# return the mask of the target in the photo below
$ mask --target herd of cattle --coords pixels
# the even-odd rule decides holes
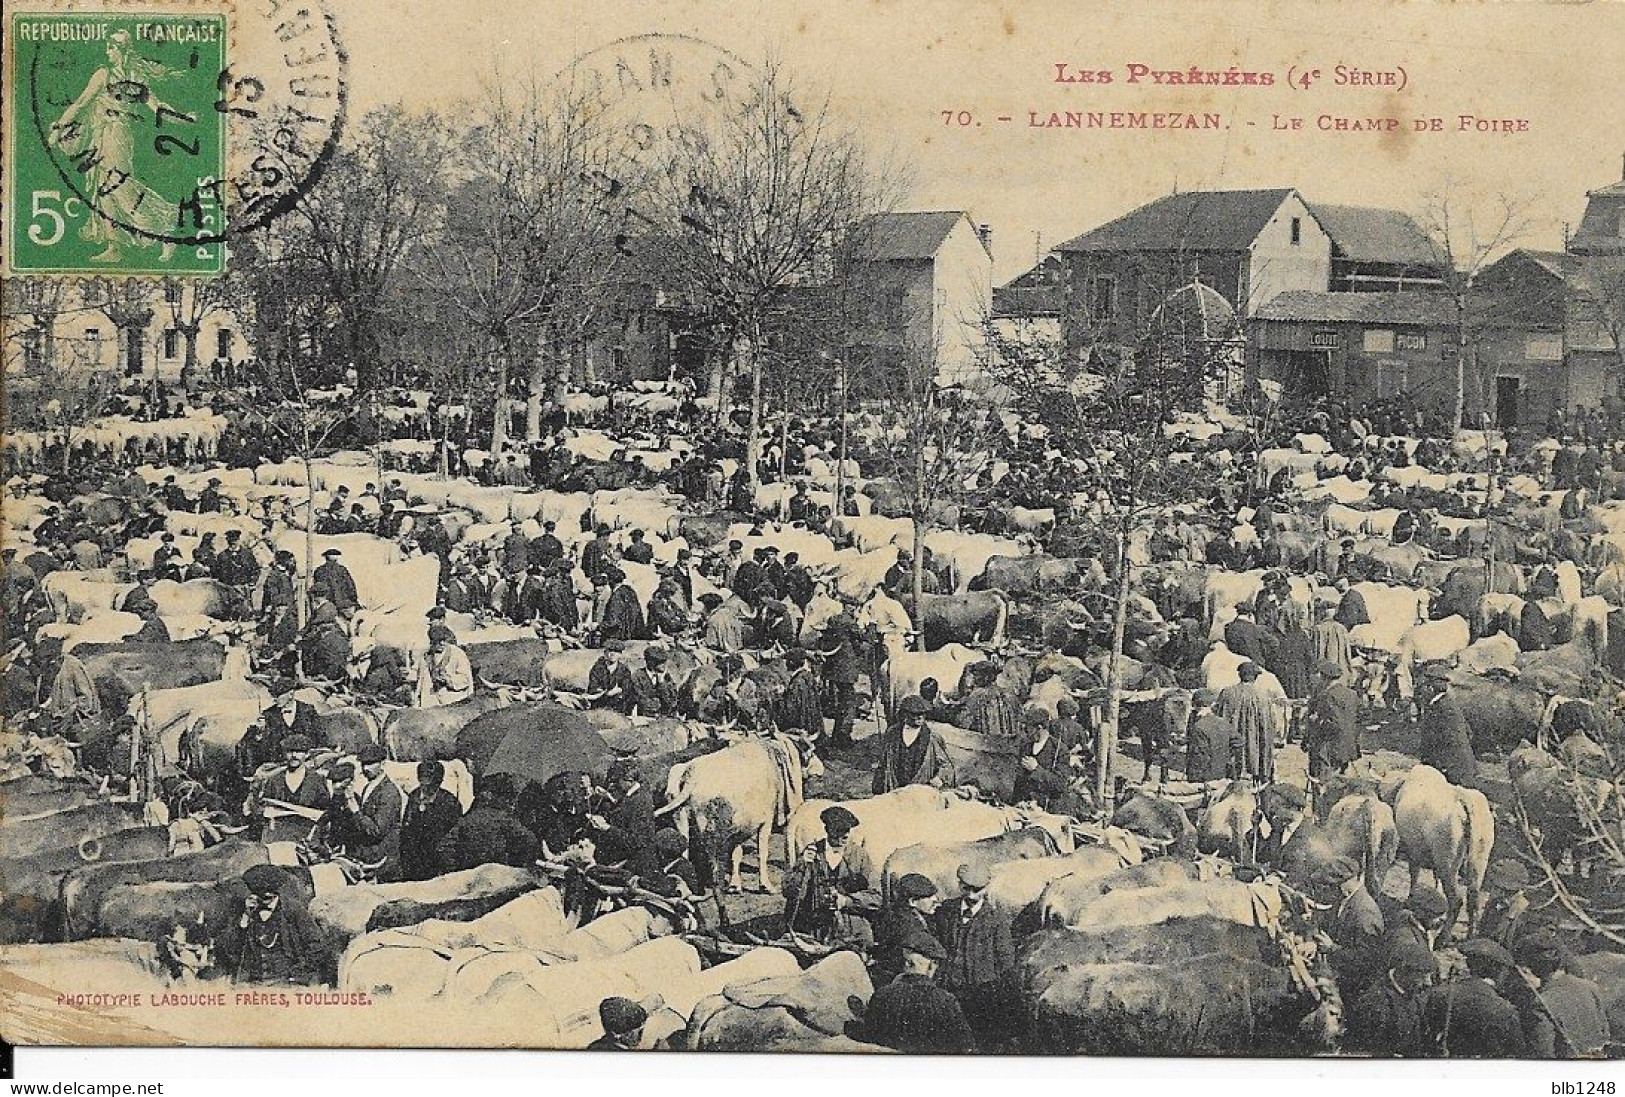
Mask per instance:
[[[953,899],[968,863],[988,870],[988,898],[1017,929],[1025,1049],[1101,1053],[1303,1054],[1336,1050],[1348,1006],[1317,943],[1314,885],[1328,864],[1353,859],[1373,896],[1402,896],[1430,874],[1450,905],[1440,948],[1476,927],[1491,859],[1519,857],[1517,813],[1531,814],[1562,879],[1597,868],[1587,821],[1618,819],[1617,768],[1576,786],[1571,773],[1608,755],[1625,632],[1625,506],[1554,488],[1538,467],[1489,483],[1477,469],[1496,439],[1463,434],[1445,472],[1336,452],[1316,434],[1250,456],[1245,473],[1270,503],[1199,525],[1231,555],[1170,558],[1150,527],[1135,540],[1121,748],[1141,753],[1146,773],[1090,819],[1012,803],[1023,744],[936,721],[958,787],[911,785],[870,797],[868,775],[779,735],[594,709],[585,714],[612,753],[633,757],[677,826],[714,854],[714,894],[622,906],[587,920],[537,867],[489,864],[416,882],[361,882],[235,826],[167,809],[131,768],[229,786],[241,739],[275,700],[251,659],[253,626],[234,591],[215,579],[143,580],[166,541],[188,557],[206,535],[236,531],[265,567],[279,549],[303,560],[339,548],[361,604],[346,624],[358,675],[382,649],[422,659],[446,561],[415,547],[412,522],[439,522],[461,553],[551,525],[573,559],[603,525],[619,547],[641,530],[654,559],[617,563],[645,606],[681,557],[771,547],[797,557],[818,581],[797,625],[805,645],[836,615],[850,612],[878,641],[869,690],[881,725],[930,678],[950,698],[969,686],[968,668],[990,661],[1018,709],[1076,697],[1097,721],[1106,673],[1099,594],[1111,591],[1110,562],[1056,552],[1065,526],[1088,524],[1089,493],[1048,508],[1003,507],[993,533],[932,527],[923,538],[935,582],[913,616],[887,578],[914,541],[896,486],[841,469],[860,489],[843,538],[786,520],[791,484],[763,483],[754,514],[707,513],[661,484],[582,493],[492,485],[382,467],[379,452],[241,468],[212,467],[220,423],[207,413],[180,420],[98,422],[86,434],[128,474],[75,498],[102,543],[41,563],[31,535],[51,514],[44,475],[14,477],[4,506],[5,540],[36,573],[49,616],[28,639],[51,637],[86,667],[108,721],[104,743],[69,742],[28,721],[42,696],[18,645],[6,657],[6,779],[0,786],[1,960],[8,997],[174,1000],[121,1015],[179,1041],[294,1040],[585,1047],[604,1035],[599,1003],[620,996],[646,1004],[645,1046],[732,1050],[866,1050],[862,1013],[877,989],[862,955],[786,937],[753,896],[722,895],[726,853],[754,847],[761,888],[824,836],[821,812],[839,802],[857,817],[845,862],[890,901],[897,881],[916,873]],[[1412,672],[1445,660],[1480,762],[1507,760],[1507,779],[1465,788],[1398,749],[1379,749],[1314,791],[1312,813],[1262,870],[1272,788],[1244,780],[1150,781],[1152,750],[1175,771],[1193,691],[1233,687],[1247,658],[1226,646],[1227,628],[1278,576],[1306,622],[1325,618],[1358,593],[1368,619],[1350,629],[1354,672],[1371,734],[1390,737],[1413,709]],[[483,774],[459,744],[525,734],[561,702],[587,695],[601,651],[479,612],[444,615],[480,684],[473,697],[433,709],[371,704],[342,689],[300,689],[315,716],[318,774],[376,743],[404,797],[416,787],[419,760],[444,760],[446,785],[467,812]],[[214,932],[240,911],[244,871],[282,864],[316,926],[313,996],[323,1027],[259,1012],[263,1031],[223,1028],[211,994],[244,1004],[207,959]],[[309,498],[373,499],[387,477],[410,504],[399,537],[307,532]],[[646,447],[585,423],[605,407],[577,401],[565,445],[588,462],[639,460],[658,477],[694,450],[669,430]],[[686,636],[665,641],[669,677],[691,696],[708,688],[721,654]],[[136,533],[137,501],[170,479],[191,496],[211,487],[228,503],[219,511],[166,510]],[[804,480],[815,503],[835,505],[836,461],[827,445],[807,448]],[[1234,467],[1235,431],[1186,426],[1194,459]],[[150,594],[170,642],[134,642],[144,619],[119,607],[138,585]],[[1296,731],[1303,706],[1265,672],[1277,743]],[[767,691],[783,681],[777,649],[743,652]],[[1185,666],[1158,656],[1194,622],[1201,649]],[[1296,746],[1278,750],[1280,783],[1306,786]],[[1601,980],[1612,1020],[1625,1023],[1625,978]],[[727,591],[720,575],[693,569],[691,598]],[[1487,491],[1499,491],[1504,522],[1484,518]],[[1370,446],[1371,453],[1416,452],[1414,439]],[[578,565],[572,577],[585,605],[594,585]],[[1599,972],[1618,958],[1589,939]],[[42,440],[14,434],[13,454]],[[1166,524],[1196,522],[1198,503]],[[1119,756],[1114,775],[1140,776]]]

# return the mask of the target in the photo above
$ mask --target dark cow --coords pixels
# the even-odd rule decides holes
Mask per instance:
[[[1124,730],[1137,737],[1141,744],[1145,773],[1148,777],[1154,765],[1168,763],[1175,743],[1183,740],[1188,729],[1192,706],[1192,692],[1184,689],[1172,689],[1158,697],[1142,701],[1125,702],[1121,704],[1121,724]]]
[[[1032,1022],[1030,1050],[1068,1054],[1161,1055],[1301,1053],[1306,1022],[1315,1017],[1315,999],[1296,990],[1266,931],[1208,918],[1179,919],[1162,926],[1121,928],[1106,931],[1048,930],[1031,937],[1021,959],[1022,988]]]
[[[454,758],[458,732],[480,716],[504,707],[507,703],[499,694],[481,691],[466,700],[446,706],[427,709],[403,709],[393,712],[386,722],[383,731],[383,742],[392,760],[448,760]]]
[[[1431,600],[1430,617],[1436,620],[1458,614],[1470,622],[1477,619],[1480,602],[1486,592],[1485,567],[1482,563],[1454,565],[1439,585],[1440,593]],[[1515,569],[1509,563],[1497,562],[1495,569],[1495,591],[1502,593],[1516,593],[1519,586],[1519,578]]]
[[[525,638],[468,645],[466,651],[472,668],[478,679],[488,684],[539,687],[546,684],[545,664],[551,652],[547,641],[539,638]]]
[[[1168,853],[1184,857],[1193,856],[1196,852],[1197,834],[1183,808],[1176,803],[1137,791],[1130,799],[1117,807],[1111,819],[1111,825],[1123,828],[1151,841],[1169,843]]]
[[[55,787],[42,787],[30,792],[21,791],[0,793],[0,805],[6,817],[17,818],[40,815],[71,809],[96,801],[98,797],[91,787],[81,782],[73,781],[58,781],[46,778],[54,783]]]
[[[65,936],[71,940],[95,935],[96,913],[105,897],[114,891],[152,882],[197,882],[221,880],[239,875],[251,865],[270,862],[268,850],[262,843],[240,838],[230,838],[207,850],[178,857],[95,865],[73,870],[64,876],[60,890]]]
[[[1021,557],[1009,557],[997,556],[990,559],[982,573],[971,581],[968,588],[973,591],[998,591],[1010,594],[1040,593],[1075,589],[1083,563],[1076,559],[1034,555]]]
[[[197,685],[220,680],[224,666],[224,648],[206,637],[164,644],[130,643],[80,645],[73,652],[85,665],[95,683],[104,711],[113,714],[125,712],[131,699],[144,688],[163,689]]]
[[[114,832],[101,838],[88,838],[74,847],[48,850],[0,866],[4,881],[4,891],[0,898],[0,943],[39,942],[55,935],[60,928],[59,894],[61,882],[68,872],[94,863],[163,858],[168,852],[168,830],[163,827],[138,827]]]
[[[1520,742],[1534,742],[1541,724],[1546,705],[1543,695],[1522,681],[1511,681],[1499,677],[1478,675],[1458,668],[1450,673],[1451,693],[1459,706],[1472,734],[1472,745],[1476,754],[1501,753],[1516,747]]]
[[[921,595],[918,626],[924,634],[927,650],[935,650],[949,643],[999,643],[1003,641],[1008,613],[1008,602],[999,594],[990,590],[959,595]]]
[[[57,849],[78,848],[81,843],[138,825],[141,815],[141,805],[124,802],[101,802],[33,816],[13,816],[8,812],[0,821],[0,859],[10,861]]]
[[[1301,886],[1311,884],[1317,871],[1344,857],[1360,865],[1368,889],[1373,896],[1382,894],[1382,881],[1398,856],[1398,837],[1392,809],[1373,793],[1355,793],[1336,798],[1323,820],[1305,817],[1281,849],[1279,868],[1293,882]],[[1259,795],[1267,814],[1276,786],[1271,785]]]
[[[674,534],[683,538],[695,549],[715,547],[726,542],[731,526],[750,522],[750,516],[741,513],[724,511],[709,515],[681,515],[675,521]]]

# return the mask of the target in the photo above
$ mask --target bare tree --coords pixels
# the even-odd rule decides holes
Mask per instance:
[[[179,333],[183,344],[183,376],[191,376],[198,366],[198,342],[204,322],[209,316],[230,310],[231,290],[226,287],[226,279],[164,278],[161,284],[162,295],[171,327]]]
[[[1621,371],[1625,374],[1625,255],[1595,255],[1581,257],[1580,262],[1582,280],[1575,306],[1578,320],[1596,324],[1611,346]]]
[[[564,348],[574,344],[591,321],[613,281],[625,244],[625,201],[617,201],[628,183],[612,175],[609,149],[569,87],[532,92],[517,105],[494,93],[478,124],[456,141],[449,170],[451,191],[439,229],[414,252],[410,270],[420,286],[443,300],[466,334],[464,354],[489,360],[494,379],[493,451],[502,448],[510,423],[507,400],[513,371],[522,352],[530,355],[526,434],[536,436],[541,402],[552,377],[555,397],[561,400],[570,362]]]
[[[826,100],[813,107],[799,100],[790,75],[770,60],[752,75],[745,100],[703,128],[684,130],[673,142],[672,162],[658,177],[660,190],[656,206],[667,233],[685,243],[673,253],[685,276],[710,302],[735,359],[750,378],[750,415],[744,464],[754,489],[762,446],[764,335],[769,319],[793,288],[813,281],[832,252],[859,233],[865,220],[888,207],[899,185],[850,130],[838,124]]]
[[[151,279],[125,278],[93,278],[84,283],[81,292],[85,304],[101,313],[112,323],[120,338],[124,372],[139,377],[145,370],[146,335],[155,316],[156,283]],[[154,360],[150,381],[155,415],[159,381],[157,364]]]
[[[1532,202],[1503,193],[1489,210],[1474,209],[1463,195],[1461,188],[1446,185],[1423,200],[1417,220],[1431,242],[1435,261],[1443,282],[1443,291],[1450,296],[1456,311],[1455,385],[1452,430],[1460,429],[1465,415],[1469,356],[1483,317],[1476,300],[1480,275],[1498,258],[1537,228],[1537,219],[1532,213]]]

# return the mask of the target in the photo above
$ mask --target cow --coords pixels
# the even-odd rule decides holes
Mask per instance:
[[[55,849],[77,848],[86,843],[141,824],[141,804],[117,801],[89,803],[66,809],[25,816],[6,813],[0,820],[0,861],[10,862]]]
[[[1592,849],[1587,819],[1618,820],[1618,804],[1610,805],[1615,790],[1607,777],[1609,769],[1607,756],[1581,732],[1568,737],[1562,745],[1563,761],[1537,746],[1527,745],[1514,750],[1507,762],[1514,796],[1538,830],[1543,855],[1554,865],[1572,857],[1576,869],[1588,872],[1597,852]],[[1588,773],[1574,762],[1587,756],[1601,764]]]
[[[0,806],[4,812],[4,817],[0,817],[1,824],[5,817],[18,818],[64,811],[94,802],[98,799],[95,789],[83,782],[74,780],[63,781],[52,778],[41,778],[41,784],[33,791],[0,792]]]
[[[1470,728],[1473,749],[1477,754],[1498,753],[1515,747],[1522,742],[1535,742],[1544,719],[1546,700],[1542,693],[1521,679],[1511,680],[1501,676],[1475,674],[1465,668],[1456,668],[1449,673],[1450,691]]]
[[[1250,883],[1224,877],[1206,880],[1189,880],[1149,887],[1106,890],[1102,894],[1079,904],[1062,919],[1057,919],[1057,908],[1046,903],[1046,922],[1101,930],[1126,926],[1154,926],[1185,918],[1211,917],[1247,926],[1266,927],[1278,919],[1283,909],[1283,898],[1278,886],[1261,881]]]
[[[1451,933],[1465,907],[1468,937],[1477,930],[1482,885],[1494,844],[1494,821],[1487,798],[1481,791],[1454,786],[1435,768],[1419,764],[1401,774],[1392,775],[1383,782],[1379,795],[1393,810],[1398,836],[1398,848],[1410,867],[1411,890],[1415,891],[1421,870],[1431,870],[1447,900],[1446,933]]]
[[[845,950],[832,953],[806,970],[729,986],[695,1004],[681,1044],[691,1050],[732,1051],[796,1051],[873,1050],[846,1037],[859,1019],[853,1003],[867,1003],[875,990],[859,954]]]
[[[1078,559],[1032,555],[1017,557],[994,557],[989,560],[985,569],[969,586],[972,591],[984,590],[997,591],[1013,595],[1037,594],[1075,590],[1086,564]]]
[[[934,678],[944,693],[955,693],[960,687],[965,669],[985,660],[985,653],[965,645],[950,643],[935,651],[919,652],[907,650],[898,638],[887,642],[884,671],[887,714],[895,713],[897,704],[904,698],[918,693],[920,685],[926,678]]]
[[[1197,850],[1197,834],[1185,812],[1177,803],[1137,790],[1131,798],[1117,807],[1111,818],[1111,825],[1131,832],[1154,843],[1167,843],[1170,853],[1181,856],[1193,856]]]
[[[5,887],[0,899],[0,941],[7,943],[41,940],[58,935],[61,927],[60,888],[66,873],[89,864],[166,857],[171,846],[168,827],[131,827],[97,838],[88,838],[75,846],[44,851],[2,865]]]
[[[1022,987],[1036,1050],[1070,1054],[1167,1055],[1175,1048],[1182,1054],[1234,1054],[1301,1051],[1305,1031],[1315,1033],[1319,1046],[1330,1047],[1337,1019],[1294,983],[1268,934],[1250,925],[1194,913],[1165,926],[1133,925],[1045,931],[1030,939],[1021,958]]]
[[[112,892],[151,882],[195,882],[219,880],[239,875],[251,865],[269,863],[270,855],[266,845],[241,838],[229,838],[217,845],[197,853],[147,860],[90,865],[70,871],[63,877],[59,893],[61,902],[65,937],[71,941],[97,935],[97,912],[104,898]]]
[[[1305,816],[1283,844],[1276,868],[1284,872],[1288,879],[1301,887],[1311,884],[1317,871],[1342,858],[1348,858],[1360,866],[1368,891],[1374,896],[1382,894],[1383,879],[1396,861],[1398,850],[1398,833],[1391,807],[1373,794],[1355,792],[1332,799],[1330,795],[1320,798],[1330,804],[1322,820]],[[1272,799],[1274,786],[1268,786],[1260,796],[1267,809]]]
[[[396,928],[377,928],[377,912],[369,919],[367,931],[353,940],[345,950],[338,965],[336,985],[340,990],[421,999],[440,993],[449,970],[451,952],[472,947],[538,950],[565,936],[571,930],[571,920],[565,916],[562,894],[555,888],[541,888],[527,892],[468,922],[432,918]]]
[[[533,638],[468,644],[465,648],[472,669],[478,680],[488,685],[506,685],[539,687],[548,683],[546,663],[553,653],[548,640]]]
[[[616,954],[568,963],[549,964],[537,953],[480,951],[452,972],[441,998],[453,1010],[478,1016],[481,1042],[581,1050],[603,1035],[598,1006],[606,997],[617,996],[638,1000],[653,997],[664,984],[700,974],[700,956],[693,946],[677,937],[663,936]]]
[[[121,713],[127,710],[131,698],[145,689],[158,690],[198,685],[219,680],[224,670],[225,654],[223,646],[211,639],[199,638],[171,643],[148,643],[86,644],[77,648],[75,654],[83,663],[95,684],[104,712]]]
[[[455,758],[457,736],[462,729],[482,715],[506,707],[506,699],[499,693],[478,691],[472,697],[449,705],[426,709],[402,709],[392,712],[385,722],[381,738],[391,759],[406,761],[431,760],[450,760]]]
[[[1231,783],[1221,796],[1201,812],[1196,824],[1198,849],[1204,852],[1227,852],[1237,863],[1247,863],[1256,860],[1254,846],[1257,825],[1260,819],[1259,800],[1250,782],[1239,780]]]
[[[724,857],[731,857],[730,891],[742,891],[743,844],[754,833],[757,839],[757,862],[761,891],[776,891],[769,869],[769,838],[775,825],[784,826],[803,799],[803,760],[799,744],[783,735],[745,739],[719,751],[671,767],[665,789],[666,804],[656,810],[656,816],[673,815],[673,824],[684,837],[697,837],[713,869],[712,879],[719,879]]]
[[[1124,854],[1117,849],[1101,845],[1081,846],[1072,853],[1001,862],[992,868],[987,901],[1013,919],[1018,930],[1026,926],[1029,913],[1035,911],[1039,900],[1051,883],[1061,878],[1100,879],[1125,867]]]
[[[1062,852],[1054,835],[1040,826],[1030,826],[969,842],[923,842],[899,848],[886,859],[881,882],[883,895],[892,896],[896,882],[904,876],[913,873],[924,876],[935,884],[939,895],[947,899],[957,898],[961,893],[957,872],[962,865],[977,865],[990,871],[1007,862],[1053,857]]]
[[[196,579],[183,582],[161,580],[150,583],[148,590],[161,615],[197,615],[224,620],[234,608],[234,595],[224,584],[212,579]]]
[[[832,806],[840,806],[855,814],[860,826],[865,825],[878,829],[891,825],[901,818],[913,818],[926,813],[944,811],[961,801],[952,794],[931,786],[910,784],[881,795],[845,801],[807,799],[792,812],[786,831],[787,857],[790,863],[798,863],[806,848],[826,836],[820,813]]]
[[[1009,611],[1008,603],[1000,594],[990,591],[948,595],[921,595],[918,627],[923,632],[928,650],[935,650],[950,644],[973,644],[984,643],[997,646],[1003,643]]]

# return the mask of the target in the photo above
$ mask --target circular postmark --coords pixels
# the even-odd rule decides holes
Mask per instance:
[[[182,258],[223,260],[221,246],[230,236],[262,226],[289,208],[315,183],[336,145],[344,117],[346,60],[330,13],[316,0],[269,0],[244,12],[187,7],[174,11],[68,12],[31,16],[15,25],[27,34],[16,46],[17,72],[24,77],[32,134],[28,149],[19,140],[15,161],[44,160],[62,186],[61,221],[25,235],[30,244],[60,244],[75,203],[81,206],[72,242],[88,267],[121,270],[142,262],[128,254],[159,246],[167,267],[183,246]]]

